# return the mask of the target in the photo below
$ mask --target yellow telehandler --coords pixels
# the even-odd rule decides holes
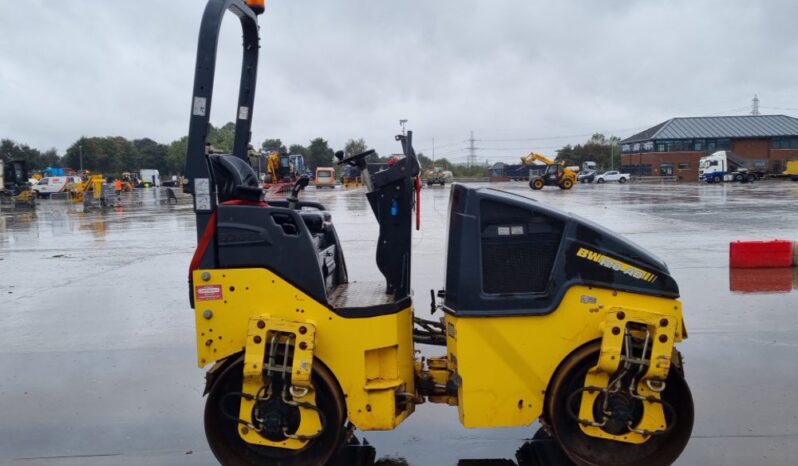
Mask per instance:
[[[522,162],[525,166],[535,166],[535,162],[542,162],[545,169],[543,173],[539,175],[530,177],[529,187],[535,190],[539,190],[546,186],[557,186],[563,189],[567,190],[572,188],[576,182],[576,172],[570,168],[565,166],[564,161],[556,161],[536,152],[531,152],[527,155],[520,158]]]

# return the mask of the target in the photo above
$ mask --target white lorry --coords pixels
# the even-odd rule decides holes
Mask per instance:
[[[758,175],[752,168],[753,160],[747,160],[740,157],[729,151],[718,151],[699,159],[699,181],[704,181],[710,183],[730,182],[734,181],[741,182],[752,182],[757,179]]]
[[[158,169],[140,169],[140,177],[143,187],[160,187],[161,185],[160,177]]]

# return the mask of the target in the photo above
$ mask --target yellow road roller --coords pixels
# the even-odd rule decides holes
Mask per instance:
[[[376,248],[377,282],[349,281],[343,250],[331,214],[323,205],[299,199],[308,179],[301,176],[285,200],[264,200],[264,192],[247,160],[259,50],[258,14],[263,11],[262,1],[209,0],[201,24],[191,108],[185,190],[193,195],[198,244],[189,271],[190,300],[196,316],[197,364],[206,371],[204,427],[211,450],[223,465],[309,466],[327,464],[344,445],[351,428],[365,431],[394,429],[424,403],[447,403],[466,428],[529,426],[539,420],[572,461],[581,466],[671,465],[684,449],[692,431],[693,407],[681,356],[675,345],[687,337],[677,285],[662,260],[602,227],[527,198],[493,189],[454,184],[451,188],[443,287],[432,294],[433,314],[415,315],[411,287],[412,235],[419,190],[419,165],[410,131],[396,137],[403,153],[384,164],[367,164],[368,152],[349,156],[337,162],[361,170],[366,197],[379,227]],[[212,154],[207,147],[218,34],[224,14],[237,15],[243,31],[243,53],[233,154]]]

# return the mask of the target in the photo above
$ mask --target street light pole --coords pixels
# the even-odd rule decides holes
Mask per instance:
[[[79,163],[80,167],[79,169],[81,173],[83,172],[83,168],[82,149],[82,144],[79,144]]]

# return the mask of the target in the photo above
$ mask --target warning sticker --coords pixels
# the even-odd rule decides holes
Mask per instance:
[[[200,211],[211,211],[210,188],[210,182],[208,178],[197,178],[194,180],[195,204],[195,210]]]
[[[200,285],[195,287],[196,300],[200,301],[207,300],[221,300],[223,297],[222,285],[215,284],[213,285]]]
[[[192,115],[197,116],[205,116],[207,109],[206,110],[207,104],[207,98],[203,97],[195,96],[193,102],[193,106]]]

